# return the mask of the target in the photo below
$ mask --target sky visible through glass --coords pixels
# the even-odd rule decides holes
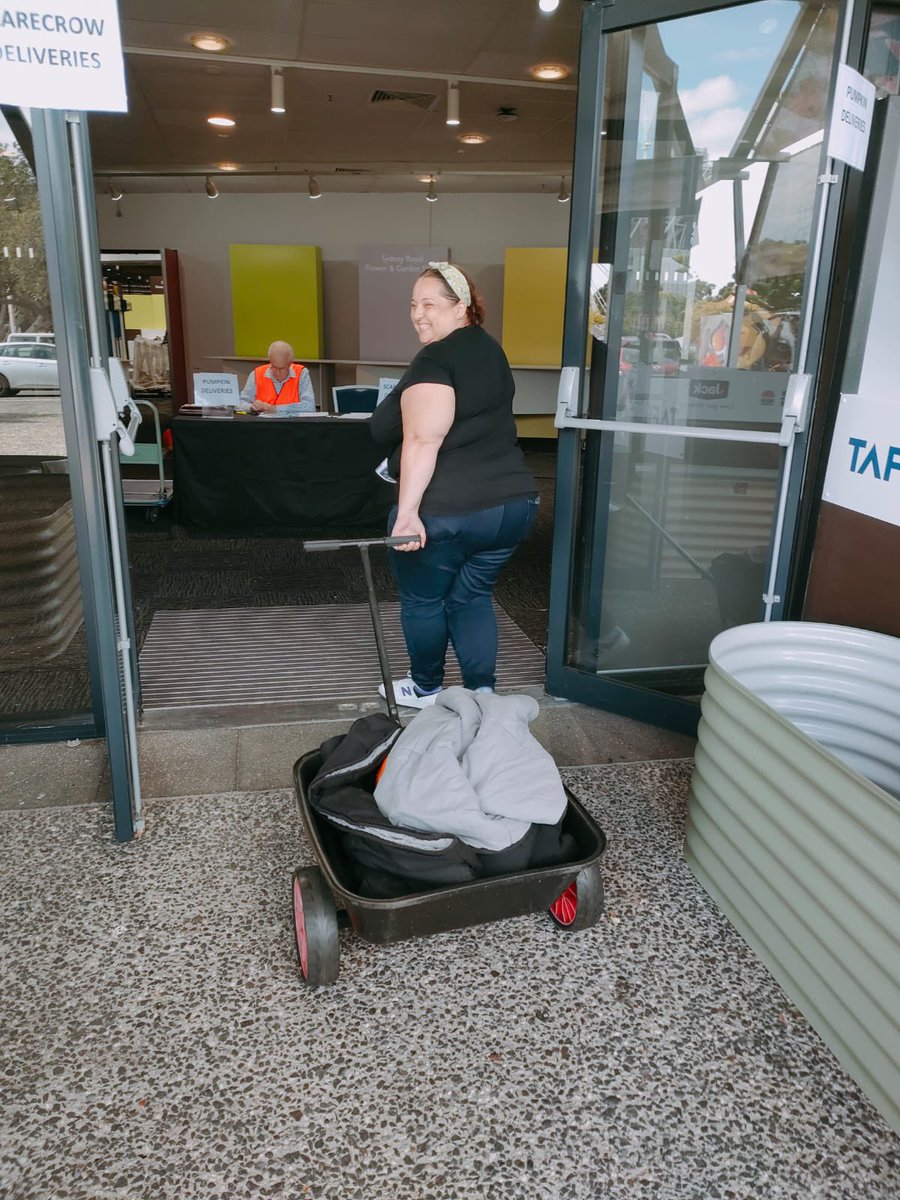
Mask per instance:
[[[658,28],[666,52],[679,67],[678,90],[695,145],[706,149],[711,159],[727,155],[757,99],[767,76],[801,7],[797,0],[763,0],[757,3],[661,23]]]

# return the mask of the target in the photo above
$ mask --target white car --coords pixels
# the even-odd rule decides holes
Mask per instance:
[[[34,343],[55,344],[55,334],[51,332],[31,332],[29,333],[11,333],[7,335],[6,343]]]
[[[7,342],[0,345],[0,397],[15,395],[20,390],[46,390],[59,391],[56,350],[55,345],[44,343]]]

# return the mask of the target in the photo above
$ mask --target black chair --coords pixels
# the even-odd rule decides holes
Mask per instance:
[[[349,385],[332,387],[333,410],[336,414],[349,413],[374,413],[378,398],[378,388],[374,387]]]

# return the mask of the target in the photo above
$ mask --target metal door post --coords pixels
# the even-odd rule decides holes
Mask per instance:
[[[72,484],[72,498],[85,609],[89,664],[95,693],[100,692],[105,735],[107,740],[116,838],[125,842],[134,836],[128,743],[121,697],[116,639],[114,598],[102,480],[94,428],[88,349],[88,330],[81,273],[82,268],[65,113],[49,110],[32,110],[32,130],[53,317],[58,351],[60,394]]]

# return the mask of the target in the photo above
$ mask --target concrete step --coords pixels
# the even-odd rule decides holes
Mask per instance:
[[[297,758],[329,737],[344,732],[355,718],[380,708],[374,701],[319,707],[319,716],[294,719],[254,704],[252,712],[177,710],[154,714],[154,725],[143,725],[139,732],[139,761],[143,796],[149,798],[266,790],[292,787],[292,766]],[[519,691],[534,694],[541,708],[531,730],[561,766],[593,765],[611,762],[693,757],[694,739],[596,709],[548,697],[541,688],[523,688]],[[105,742],[101,741],[0,746],[0,809],[10,809],[93,803],[110,799]]]

